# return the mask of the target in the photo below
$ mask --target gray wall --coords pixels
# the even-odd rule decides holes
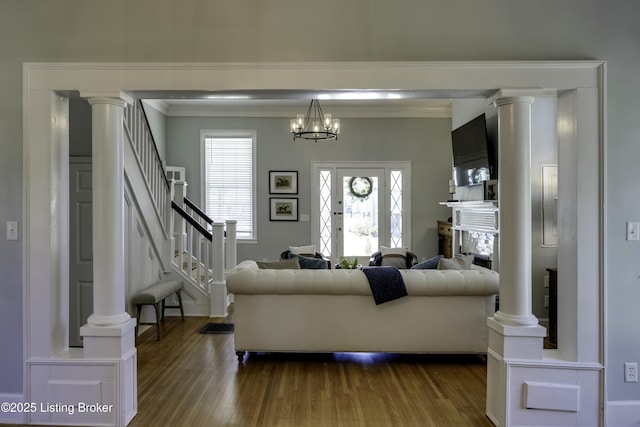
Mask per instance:
[[[0,393],[22,392],[23,247],[22,230],[23,207],[22,62],[115,62],[360,61],[525,60],[596,59],[608,61],[606,180],[606,217],[607,393],[608,400],[639,400],[640,383],[623,383],[622,362],[640,360],[640,310],[636,309],[640,298],[640,243],[625,241],[625,220],[640,221],[640,196],[637,184],[637,161],[640,157],[640,72],[640,28],[637,24],[640,2],[632,0],[492,1],[461,0],[449,2],[403,0],[380,2],[326,0],[319,9],[317,2],[302,0],[294,4],[280,0],[248,1],[139,0],[86,1],[0,0],[0,94],[0,209],[0,226],[11,220],[20,220],[19,241],[0,240],[0,342],[4,343],[0,358]],[[313,14],[313,22],[332,22],[331,31],[316,32],[305,18]]]
[[[149,103],[143,102],[145,112],[160,158],[164,162],[166,162],[166,116]]]
[[[341,119],[342,131],[338,141],[326,142],[293,141],[289,129],[289,118],[230,118],[168,117],[167,122],[167,160],[169,165],[186,167],[187,196],[200,205],[201,197],[200,150],[200,129],[257,130],[257,244],[239,244],[238,259],[277,259],[280,253],[291,245],[302,245],[311,243],[310,222],[269,222],[269,200],[268,170],[297,170],[299,189],[299,214],[310,214],[310,171],[312,161],[412,161],[412,250],[421,258],[437,255],[437,220],[445,220],[451,213],[437,203],[448,198],[448,183],[451,165],[450,119]]]

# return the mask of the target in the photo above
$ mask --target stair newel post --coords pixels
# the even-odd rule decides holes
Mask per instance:
[[[213,263],[212,267],[213,271],[213,279],[210,285],[209,291],[211,300],[211,317],[225,317],[227,314],[227,293],[224,270],[225,264],[224,231],[225,224],[221,222],[213,222],[212,227]]]
[[[237,262],[237,238],[236,234],[237,230],[237,220],[227,220],[226,223],[225,255],[225,264],[226,271],[236,266]]]

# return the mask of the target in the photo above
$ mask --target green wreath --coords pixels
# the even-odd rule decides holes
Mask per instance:
[[[355,197],[362,199],[366,199],[373,191],[373,183],[370,177],[352,177],[349,181],[349,185],[348,183],[350,193]]]

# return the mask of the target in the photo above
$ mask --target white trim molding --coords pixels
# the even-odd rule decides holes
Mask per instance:
[[[124,91],[133,98],[162,98],[163,94],[196,91],[209,93],[236,91],[275,91],[310,90],[308,82],[328,90],[420,90],[425,98],[443,99],[489,97],[501,88],[529,88],[559,92],[558,121],[567,120],[558,141],[563,147],[559,154],[559,224],[570,224],[569,230],[560,229],[558,251],[559,305],[564,307],[558,318],[558,349],[552,355],[566,361],[566,366],[557,368],[554,372],[575,373],[577,364],[591,363],[603,370],[605,358],[605,283],[604,266],[606,235],[604,226],[606,129],[606,64],[601,61],[487,61],[481,62],[210,63],[26,63],[23,67],[23,204],[24,355],[25,359],[24,400],[32,399],[43,379],[35,372],[27,376],[27,361],[37,359],[40,366],[55,366],[68,345],[66,332],[68,324],[68,116],[67,99],[58,94],[82,91],[86,93],[118,93]],[[583,414],[599,413],[604,401],[602,371],[586,377],[580,387],[599,397],[580,408],[575,417],[583,421]],[[506,383],[497,392],[508,394],[522,389],[522,383]],[[535,367],[518,369],[523,374],[519,381],[535,381]],[[537,412],[531,411],[530,425],[543,425],[536,417]],[[546,425],[554,424],[556,414],[544,414]],[[601,415],[592,425],[604,424]],[[124,381],[135,376],[135,366]],[[598,239],[578,238],[585,235],[602,237]],[[92,362],[81,357],[77,364]],[[101,420],[95,419],[84,424],[98,424]],[[122,391],[123,383],[114,386]],[[544,352],[543,361],[551,354]]]

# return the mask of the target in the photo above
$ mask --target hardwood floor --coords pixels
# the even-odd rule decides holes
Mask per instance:
[[[167,317],[164,324],[162,341],[156,341],[153,328],[138,336],[138,414],[129,426],[346,426],[493,426],[485,415],[486,363],[475,355],[399,355],[342,353],[330,354],[273,354],[253,353],[246,356],[242,365],[238,362],[234,351],[232,334],[199,334],[198,330],[211,319],[204,317],[189,317],[182,321],[177,317]]]

